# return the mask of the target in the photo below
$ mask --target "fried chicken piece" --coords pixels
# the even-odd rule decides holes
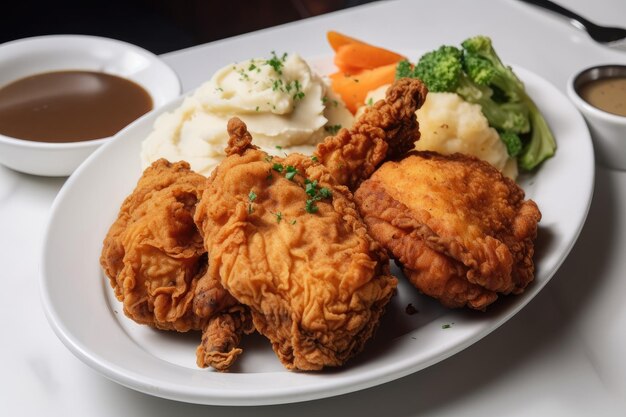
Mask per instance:
[[[533,255],[538,223],[541,217],[538,207],[532,200],[524,200],[524,192],[518,185],[487,163],[472,157],[460,154],[445,156],[432,152],[416,152],[398,162],[385,162],[371,178],[363,183],[355,193],[355,200],[372,236],[386,248],[394,258],[400,262],[407,277],[420,291],[437,299],[446,307],[467,307],[483,310],[501,294],[520,294],[533,279],[534,273]]]
[[[300,155],[292,155],[284,159],[270,157],[250,144],[251,139],[242,122],[233,118],[229,124],[230,142],[229,155],[214,171],[204,196],[198,204],[195,219],[203,233],[209,256],[209,275],[218,280],[240,302],[250,308],[255,328],[270,340],[275,353],[287,369],[318,370],[327,366],[339,366],[362,349],[364,343],[372,334],[386,305],[395,289],[396,281],[390,274],[386,255],[367,233],[346,187],[340,186],[323,166]],[[312,203],[312,197],[321,193],[328,196]]]
[[[341,129],[336,136],[327,138],[317,146],[315,154],[319,161],[324,164],[339,183],[347,186],[354,191],[362,180],[370,177],[383,160],[401,157],[414,148],[416,142],[419,138],[419,130],[415,113],[424,103],[427,93],[427,87],[417,79],[404,78],[397,81],[387,90],[385,100],[381,100],[370,106],[351,128]]]
[[[328,138],[319,146],[313,158],[298,154],[272,158],[251,144],[252,139],[240,119],[231,119],[227,127],[230,137],[226,159],[214,170],[194,217],[204,237],[209,256],[208,275],[217,280],[241,303],[250,308],[255,328],[270,340],[279,359],[288,369],[314,370],[341,365],[361,350],[375,330],[386,305],[395,291],[397,280],[390,275],[388,258],[383,250],[370,236],[354,204],[350,187],[355,187],[388,157],[398,155],[413,148],[418,132],[415,111],[424,101],[426,89],[418,80],[401,80],[389,89],[386,100],[379,102],[349,129],[342,129],[337,136]]]
[[[207,274],[207,257],[202,238],[193,220],[195,207],[205,188],[206,178],[191,171],[187,162],[170,163],[161,158],[145,170],[135,189],[122,204],[117,220],[113,223],[104,241],[100,262],[119,301],[123,303],[125,314],[134,321],[160,329],[184,332],[191,330],[204,330],[202,349],[197,362],[201,366],[213,366],[217,369],[226,369],[242,351],[232,342],[251,327],[241,311],[241,307],[223,288],[218,281],[212,280]],[[230,326],[229,331],[215,332],[215,328],[232,309],[236,326]]]

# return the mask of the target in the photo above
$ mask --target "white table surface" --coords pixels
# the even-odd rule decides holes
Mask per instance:
[[[208,416],[311,416],[316,415],[403,416],[611,416],[626,415],[626,377],[626,302],[626,173],[597,167],[594,197],[585,227],[568,258],[546,288],[520,313],[496,331],[459,354],[408,377],[356,393],[306,403],[259,407],[216,407],[187,404],[148,396],[113,383],[74,357],[55,336],[42,312],[38,282],[43,233],[53,200],[66,179],[37,177],[19,173],[0,166],[0,302],[3,320],[0,340],[0,416]],[[405,1],[381,2],[164,55],[163,59],[179,73],[186,92],[200,84],[225,63],[266,54],[269,50],[296,51],[305,56],[329,53],[324,33],[331,28],[394,49],[429,49],[444,43],[456,44],[466,37],[480,33],[490,35],[503,59],[523,66],[546,78],[564,92],[567,78],[575,71],[597,63],[626,63],[626,54],[593,43],[587,36],[559,17],[513,0]],[[600,23],[626,26],[626,2],[622,0],[571,0],[566,5]]]

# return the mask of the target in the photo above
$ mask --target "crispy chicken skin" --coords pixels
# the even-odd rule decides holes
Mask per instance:
[[[238,340],[242,332],[250,328],[250,322],[242,308],[223,288],[218,281],[211,280],[206,274],[207,257],[202,238],[193,220],[195,207],[205,188],[206,178],[191,171],[186,162],[170,163],[161,159],[145,170],[135,189],[122,204],[117,220],[113,223],[104,241],[100,262],[119,301],[123,303],[125,314],[134,321],[160,329],[184,332],[191,330],[203,330],[205,334],[198,352],[198,365],[203,366],[211,365],[217,369],[227,369],[241,351],[232,340]],[[223,321],[223,315],[229,310],[233,311],[235,326],[231,326],[229,331],[214,332],[215,320]]]
[[[353,192],[361,181],[369,177],[384,160],[401,157],[414,148],[416,142],[419,138],[419,131],[415,111],[422,106],[427,94],[427,87],[418,80],[405,78],[396,81],[387,91],[385,100],[381,100],[366,109],[363,115],[357,119],[352,127],[341,129],[336,136],[327,138],[317,146],[316,155],[320,162],[327,167],[331,174],[339,183],[348,186]]]
[[[389,161],[382,165],[370,179],[364,182],[355,193],[355,200],[372,236],[388,250],[392,257],[400,262],[409,280],[422,292],[437,299],[446,307],[467,307],[483,310],[496,299],[499,294],[520,294],[533,279],[534,273],[533,255],[538,223],[542,215],[533,200],[524,200],[524,192],[515,182],[505,177],[489,164],[469,156],[458,154],[444,156],[431,152],[416,152],[398,162]]]
[[[228,126],[230,138],[226,159],[216,168],[198,205],[194,218],[204,237],[209,257],[208,276],[217,281],[241,303],[250,308],[255,328],[269,339],[276,354],[286,368],[297,370],[314,370],[341,365],[361,350],[376,328],[386,305],[395,291],[397,280],[390,275],[388,259],[384,251],[370,236],[355,206],[350,188],[354,188],[372,173],[387,157],[399,155],[412,148],[418,134],[415,112],[426,96],[426,88],[418,80],[401,80],[389,89],[387,99],[376,104],[350,129],[342,129],[337,136],[327,138],[318,148],[313,158],[295,153],[284,158],[271,157],[254,146],[245,125],[238,119],[231,119]],[[313,196],[319,197],[310,205]]]
[[[250,308],[256,329],[268,338],[280,360],[288,369],[317,370],[327,366],[339,366],[362,349],[364,343],[372,334],[386,305],[395,289],[396,281],[389,273],[388,259],[382,250],[369,236],[347,188],[338,184],[324,167],[301,155],[270,159],[267,154],[250,145],[251,139],[242,121],[233,118],[228,126],[231,137],[228,157],[216,168],[195,213],[195,219],[203,233],[209,256],[208,275],[218,280],[240,302]],[[305,178],[331,191],[332,196],[316,202],[317,212],[311,214],[305,210],[307,198]],[[299,172],[291,180],[272,168],[292,166]]]

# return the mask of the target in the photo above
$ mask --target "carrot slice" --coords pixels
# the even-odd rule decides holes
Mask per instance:
[[[354,43],[363,43],[363,42],[340,33],[335,31],[327,31],[327,39],[331,47],[335,52],[343,45]]]
[[[339,94],[349,110],[354,114],[358,108],[364,104],[368,92],[386,84],[392,84],[395,78],[396,63],[393,63],[373,69],[364,70],[357,74],[351,75],[340,72],[336,73],[330,75],[332,89]]]
[[[341,61],[338,61],[336,57],[335,57],[334,61],[335,65],[341,74],[342,73],[348,75],[352,75],[360,73],[365,68],[362,68],[354,67]]]
[[[341,70],[350,68],[363,69],[372,69],[383,66],[396,63],[405,58],[401,55],[385,49],[362,43],[352,43],[340,46],[336,52],[334,60],[337,67]]]

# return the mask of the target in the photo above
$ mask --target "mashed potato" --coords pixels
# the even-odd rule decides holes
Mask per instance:
[[[497,131],[489,126],[487,120],[484,116],[479,105],[466,102],[459,95],[452,93],[429,93],[424,104],[417,112],[417,116],[420,126],[421,139],[416,143],[416,149],[436,151],[442,154],[449,154],[457,152],[472,155],[488,162],[509,177],[515,179],[518,173],[516,160],[509,157],[506,147],[499,137]],[[371,92],[368,96],[368,102],[374,102],[384,97],[387,85]]]
[[[230,65],[221,69],[192,95],[186,98],[180,107],[171,112],[163,114],[156,120],[153,131],[142,143],[141,158],[144,168],[159,158],[165,158],[171,161],[186,160],[196,172],[206,175],[225,157],[225,149],[228,139],[226,128],[228,120],[235,115],[246,123],[256,145],[272,154],[293,152],[312,153],[316,144],[340,126],[351,126],[353,117],[320,76],[311,71],[307,63],[295,53],[278,56],[274,54],[270,59],[253,59]]]

